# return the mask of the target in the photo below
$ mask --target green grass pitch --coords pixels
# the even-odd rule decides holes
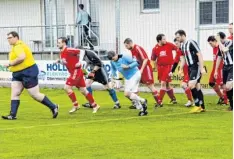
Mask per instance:
[[[92,114],[92,110],[85,108],[80,109],[77,113],[72,115],[67,114],[71,107],[71,103],[63,90],[57,90],[43,89],[42,92],[46,93],[52,100],[60,104],[60,113],[56,120],[51,119],[51,113],[45,107],[31,99],[25,90],[20,100],[22,100],[18,115],[18,120],[14,121],[8,121],[0,120],[0,159],[232,159],[232,113],[225,111],[228,106],[217,106],[216,103],[218,99],[216,96],[205,96],[205,100],[207,108],[207,112],[199,114],[188,114],[190,108],[186,108],[182,105],[187,101],[185,95],[181,94],[176,94],[177,99],[179,104],[175,105],[165,104],[163,108],[154,109],[153,105],[154,101],[150,93],[141,93],[141,96],[146,97],[149,102],[149,115],[146,117],[137,117],[138,111],[128,109],[130,102],[125,98],[121,92],[118,95],[123,109],[118,110],[112,110],[113,104],[107,92],[103,91],[94,92],[95,99],[101,107],[100,111],[96,114]],[[5,115],[9,113],[10,101],[10,89],[6,88],[0,88],[0,114]],[[79,103],[85,103],[84,97],[76,91]],[[168,103],[169,100],[167,96],[164,103]]]

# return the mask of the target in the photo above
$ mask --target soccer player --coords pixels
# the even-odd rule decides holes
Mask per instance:
[[[230,35],[228,38],[228,39],[233,41],[233,23],[230,23],[228,28]]]
[[[233,41],[231,40],[226,39],[226,35],[222,32],[220,32],[218,33],[217,42],[220,39],[221,44],[219,44],[219,49],[218,56],[216,64],[215,71],[214,75],[215,79],[219,79],[218,78],[219,73],[218,72],[222,59],[222,57],[224,62],[223,71],[223,83],[224,83],[227,94],[228,99],[230,104],[229,111],[233,111]]]
[[[139,114],[137,115],[141,116],[144,116],[148,114],[147,109],[147,100],[143,98],[142,98],[135,93],[136,92],[138,91],[138,87],[141,79],[141,74],[138,68],[138,64],[136,60],[136,59],[131,56],[123,55],[119,55],[113,51],[109,51],[108,54],[108,59],[111,60],[112,73],[112,77],[116,77],[116,71],[118,71],[124,76],[125,80],[125,88],[124,92],[125,96],[130,98],[131,100],[135,100],[137,104],[136,103],[136,108],[140,110]]]
[[[101,60],[94,51],[90,50],[84,50],[84,55],[81,55],[81,57],[80,61],[84,60],[87,63],[86,68],[89,66],[91,70],[92,71],[88,74],[88,78],[86,80],[86,87],[90,94],[92,94],[92,90],[91,86],[94,81],[99,83],[103,85],[107,90],[113,101],[115,103],[113,108],[116,109],[120,109],[121,107],[115,91],[112,86],[110,78],[109,78],[106,70]],[[85,107],[91,108],[90,107],[92,106],[88,103],[82,105]]]
[[[216,66],[216,62],[218,57],[219,47],[219,45],[215,37],[216,36],[209,36],[207,41],[213,49],[213,61],[214,59],[213,67],[212,71],[210,75],[209,84],[214,90],[219,97],[220,98],[217,104],[226,104],[227,106],[227,100],[226,91],[223,84],[222,70],[223,68],[223,60],[221,60],[219,67],[217,71],[218,71],[218,75],[216,79],[215,79],[214,75]],[[220,89],[222,86],[223,90],[223,94]]]
[[[81,66],[82,68],[82,65],[79,59],[80,50],[78,49],[68,48],[67,45],[68,40],[64,37],[59,37],[57,43],[58,41],[58,48],[61,50],[60,57],[56,62],[65,65],[68,70],[69,74],[70,72],[70,77],[68,78],[64,87],[65,90],[68,96],[72,102],[73,103],[73,107],[69,112],[69,113],[73,113],[77,111],[80,107],[77,101],[76,96],[72,89],[73,86],[77,87],[86,98],[89,102],[93,109],[93,113],[96,113],[100,107],[100,106],[96,104],[93,97],[88,91],[86,88],[86,86],[83,72]]]
[[[151,91],[156,103],[157,106],[158,102],[158,93],[154,85],[154,81],[153,72],[152,65],[151,67],[150,61],[144,49],[140,46],[133,43],[132,39],[128,38],[127,37],[124,42],[126,49],[130,50],[132,54],[133,57],[137,60],[139,64],[138,68],[140,69],[141,75],[141,83],[146,85]]]
[[[175,33],[177,40],[181,43],[182,43],[181,47],[182,53],[181,64],[179,74],[182,74],[185,63],[185,60],[189,68],[189,86],[191,90],[195,106],[191,111],[191,113],[196,113],[203,112],[205,111],[205,107],[204,98],[203,94],[201,90],[200,79],[201,81],[202,74],[205,74],[206,72],[204,68],[203,61],[203,57],[201,53],[200,49],[197,43],[193,40],[187,40],[186,38],[186,34],[184,30],[179,30]]]
[[[17,32],[11,31],[13,32],[8,33],[7,36],[8,41],[12,48],[9,54],[9,63],[5,65],[12,73],[11,94],[11,109],[10,114],[6,116],[2,116],[3,119],[10,120],[15,120],[17,115],[17,111],[19,107],[20,103],[20,96],[24,89],[25,88],[33,99],[41,103],[46,106],[51,110],[54,119],[55,118],[56,118],[58,114],[58,105],[55,104],[48,99],[44,94],[40,93],[38,82],[38,77],[39,71],[37,66],[34,60],[32,53],[30,49],[23,41],[19,40],[19,36]]]
[[[155,61],[155,68],[157,69],[158,73],[158,79],[161,84],[161,86],[160,93],[157,107],[158,106],[162,107],[163,106],[162,102],[166,91],[171,100],[171,103],[175,104],[177,103],[176,98],[174,95],[173,88],[170,86],[171,78],[169,75],[170,74],[173,63],[173,55],[172,51],[175,50],[177,53],[179,49],[173,44],[169,42],[166,41],[166,38],[164,34],[158,34],[156,38],[157,42],[157,44],[154,48],[153,47],[151,60]]]
[[[190,88],[188,86],[189,77],[188,70],[188,66],[189,65],[185,64],[183,70],[184,78],[183,76],[183,80],[181,84],[181,85],[184,90],[187,97],[188,101],[185,105],[187,107],[189,107],[193,105],[192,93],[191,92]],[[173,72],[174,73],[176,69],[176,67],[177,67],[180,60],[180,58],[182,55],[182,53],[180,49],[181,44],[175,37],[174,42],[178,49],[177,53],[175,57],[173,66],[170,75],[171,73],[171,77]]]

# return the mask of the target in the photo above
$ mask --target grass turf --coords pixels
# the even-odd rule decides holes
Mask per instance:
[[[92,114],[92,110],[87,108],[80,109],[76,114],[71,115],[67,114],[71,107],[71,103],[65,93],[61,90],[57,90],[43,89],[42,92],[46,93],[50,99],[60,104],[60,113],[56,120],[51,119],[51,113],[45,107],[31,99],[25,90],[22,96],[17,121],[8,121],[0,120],[0,159],[99,159],[232,159],[232,113],[225,111],[227,107],[216,105],[218,98],[214,96],[205,96],[205,100],[207,108],[207,112],[199,114],[188,114],[190,109],[183,106],[186,101],[185,95],[181,94],[176,94],[177,100],[179,104],[175,105],[164,104],[163,108],[154,109],[154,101],[151,94],[147,93],[141,93],[141,96],[146,97],[149,102],[149,115],[146,117],[137,117],[138,111],[128,109],[130,102],[123,95],[123,93],[117,93],[122,106],[121,110],[112,110],[113,104],[107,92],[94,92],[95,99],[101,106],[100,111],[96,114]],[[9,112],[10,98],[10,89],[6,88],[0,88],[0,114],[5,115]],[[84,103],[85,99],[81,94],[76,91],[77,96],[79,103]],[[166,96],[165,103],[170,100]]]

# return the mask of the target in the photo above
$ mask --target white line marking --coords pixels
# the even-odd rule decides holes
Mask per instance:
[[[165,114],[161,115],[153,115],[141,117],[138,116],[125,118],[118,118],[110,119],[100,120],[86,121],[70,123],[62,123],[46,125],[42,125],[30,126],[22,127],[6,128],[0,129],[0,131],[14,130],[19,129],[31,129],[41,127],[51,127],[55,126],[70,125],[84,124],[91,123],[105,122],[114,121],[120,121],[125,120],[138,119],[143,118],[141,119],[150,118],[159,117],[174,116],[179,115],[192,114],[189,112],[184,112],[180,113]],[[210,110],[207,112],[227,112],[229,111]]]
[[[189,112],[185,112],[181,113],[175,113],[171,114],[157,115],[153,115],[141,117],[137,116],[125,118],[117,118],[101,120],[86,121],[70,123],[62,123],[46,125],[40,125],[30,126],[22,127],[6,128],[0,129],[0,131],[14,130],[19,129],[29,129],[41,127],[49,127],[54,126],[71,125],[83,124],[92,123],[104,122],[115,121],[120,121],[125,120],[138,119],[143,118],[141,119],[147,118],[160,117],[169,116],[182,115],[189,114]]]

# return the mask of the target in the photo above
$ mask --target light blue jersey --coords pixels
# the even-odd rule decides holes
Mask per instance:
[[[132,77],[139,71],[138,66],[139,65],[135,58],[131,57],[133,56],[123,55],[119,55],[119,57],[118,61],[111,61],[112,72],[112,76],[115,77],[117,77],[116,71],[118,71],[123,75],[125,79],[129,80]],[[123,70],[122,65],[126,65],[130,67],[128,69],[124,69]]]

